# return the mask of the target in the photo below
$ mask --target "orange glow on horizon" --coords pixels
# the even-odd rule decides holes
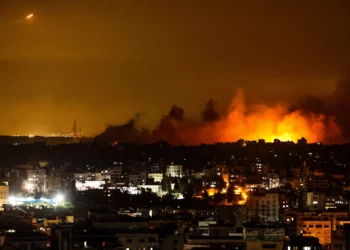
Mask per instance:
[[[303,137],[312,142],[318,142],[323,141],[326,132],[339,134],[339,130],[333,120],[327,123],[324,115],[303,115],[300,111],[296,111],[289,113],[286,107],[279,105],[271,107],[264,105],[257,105],[248,111],[245,102],[244,97],[242,92],[239,92],[232,102],[229,114],[224,121],[225,124],[220,124],[223,128],[221,136],[223,141],[233,140],[230,138],[243,138],[246,140],[256,140],[260,138],[264,139],[268,142],[273,142],[275,138],[284,141],[290,141],[297,142],[297,140]],[[333,131],[327,131],[327,125],[333,127]]]
[[[276,139],[283,141],[292,141],[296,143],[301,138],[306,138],[308,142],[313,143],[323,142],[324,143],[331,142],[341,142],[341,131],[333,117],[327,117],[321,114],[305,114],[298,110],[290,112],[287,106],[281,105],[269,106],[262,104],[247,107],[243,92],[239,91],[233,100],[226,114],[220,120],[195,129],[182,129],[181,138],[189,144],[194,144],[193,140],[197,140],[197,144],[204,143],[229,142],[235,142],[241,139],[248,141],[263,139],[267,142],[272,142]]]

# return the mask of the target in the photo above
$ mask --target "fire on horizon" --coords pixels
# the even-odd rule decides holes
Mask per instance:
[[[202,0],[200,4],[194,1],[156,1],[151,3],[123,1],[85,1],[3,0],[0,10],[0,72],[2,84],[0,104],[0,134],[45,134],[71,131],[70,121],[77,119],[84,125],[84,134],[92,137],[104,133],[96,138],[104,142],[152,142],[156,140],[167,140],[173,144],[191,144],[263,139],[270,141],[275,139],[295,141],[303,136],[310,142],[338,143],[350,140],[350,117],[346,115],[350,107],[349,52],[350,1],[336,2],[323,0],[315,2],[305,1],[289,2],[273,0],[266,3],[256,0],[248,4],[244,2]],[[201,114],[201,105],[211,99],[216,100],[215,111],[206,108],[207,113]],[[239,102],[235,96],[238,89],[244,89],[246,101]],[[122,123],[140,113],[131,126]],[[172,113],[166,114],[168,108],[173,105]],[[124,124],[118,127],[105,125]]]
[[[343,132],[337,122],[336,117],[319,113],[306,112],[303,110],[297,110],[291,111],[288,106],[280,105],[267,105],[263,104],[255,105],[247,105],[242,91],[239,91],[225,112],[217,112],[214,101],[209,101],[202,113],[202,121],[195,121],[186,118],[184,109],[177,106],[173,106],[167,115],[163,116],[156,128],[148,131],[144,129],[137,124],[137,118],[125,124],[117,126],[110,126],[101,134],[95,138],[97,142],[118,144],[116,142],[124,142],[147,143],[161,141],[166,141],[173,145],[198,145],[202,143],[210,144],[220,142],[235,142],[241,139],[249,141],[263,139],[267,142],[272,142],[276,139],[283,141],[291,141],[296,143],[300,138],[306,138],[309,143],[339,143],[343,141]]]

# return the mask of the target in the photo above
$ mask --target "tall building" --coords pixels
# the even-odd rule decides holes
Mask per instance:
[[[324,194],[320,194],[312,192],[307,192],[306,195],[306,204],[307,208],[311,211],[321,211],[325,209],[326,203],[326,195]]]
[[[120,165],[115,165],[110,169],[111,181],[111,182],[116,184],[118,183],[122,183],[124,182],[123,177],[124,177],[123,174],[123,167],[120,163]]]
[[[62,181],[60,176],[55,176],[51,175],[53,176],[47,176],[47,189],[48,191],[52,190],[56,190],[57,191],[61,190],[61,181]]]
[[[291,169],[294,179],[295,178],[303,180],[307,178],[311,177],[312,173],[308,167],[307,168],[305,163],[304,165],[300,167],[294,168]]]
[[[332,232],[332,248],[330,249],[337,250],[350,249],[350,224],[344,224],[342,225],[338,225],[335,231]]]
[[[250,196],[249,197],[247,203],[247,209],[248,221],[252,221],[257,220],[263,222],[271,222],[278,221],[279,219],[279,194],[277,193],[266,193],[264,194],[254,194]]]
[[[183,176],[183,166],[181,165],[167,165],[166,168],[166,175],[171,177],[175,177],[182,178]]]
[[[33,170],[27,170],[27,175],[28,177],[24,184],[24,188],[30,193],[39,192],[46,192],[47,190],[47,178],[46,171],[42,169],[35,169]]]
[[[251,165],[251,172],[259,175],[264,175],[264,176],[268,174],[269,168],[267,164],[264,164],[259,161],[260,162],[257,162]]]

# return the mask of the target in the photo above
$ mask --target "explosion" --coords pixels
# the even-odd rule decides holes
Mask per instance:
[[[297,140],[303,137],[307,138],[311,142],[325,142],[331,139],[337,139],[340,135],[340,130],[332,117],[327,118],[321,114],[303,114],[300,110],[288,112],[288,108],[281,105],[270,107],[263,105],[255,105],[249,111],[245,104],[243,93],[240,91],[231,104],[227,117],[222,120],[216,125],[219,132],[220,139],[218,141],[228,142],[229,141],[236,141],[241,138],[248,140],[256,140],[260,138],[270,142],[276,139],[283,141],[290,141],[297,142]]]
[[[289,112],[287,107],[281,105],[269,106],[260,104],[248,107],[246,105],[243,92],[239,91],[227,111],[224,115],[218,116],[216,120],[199,123],[187,121],[183,117],[184,111],[176,106],[177,116],[169,115],[174,111],[174,107],[168,116],[163,117],[159,127],[152,133],[154,141],[164,140],[174,145],[184,144],[187,145],[198,145],[202,143],[234,142],[240,139],[249,140],[265,139],[265,141],[272,142],[276,139],[283,141],[291,141],[295,142],[302,137],[307,138],[309,142],[332,142],[337,141],[341,134],[339,129],[335,122],[334,118],[326,116],[322,114],[304,113],[298,110]]]
[[[160,141],[165,141],[173,145],[198,145],[202,143],[209,144],[220,142],[235,142],[241,139],[248,140],[254,140],[263,139],[269,143],[277,139],[281,141],[291,141],[296,142],[303,137],[312,143],[320,142],[325,143],[339,143],[344,142],[344,133],[337,124],[339,119],[342,123],[342,129],[347,129],[349,122],[343,118],[343,112],[340,112],[339,103],[335,102],[334,106],[325,105],[323,99],[317,99],[318,102],[324,104],[321,106],[330,106],[325,114],[321,113],[320,110],[309,108],[305,109],[305,101],[298,110],[298,104],[292,111],[289,106],[283,105],[268,106],[263,104],[247,106],[244,97],[243,92],[239,91],[231,103],[226,112],[220,114],[216,109],[214,101],[210,100],[202,112],[202,121],[195,121],[186,119],[184,109],[178,106],[174,105],[171,109],[168,114],[163,116],[158,126],[152,131],[142,128],[141,130],[137,125],[137,119],[133,119],[125,125],[110,126],[101,134],[94,139],[101,143],[111,143],[115,141],[122,143],[154,143]],[[343,98],[335,98],[338,94],[334,96],[334,101],[339,99],[344,102]]]

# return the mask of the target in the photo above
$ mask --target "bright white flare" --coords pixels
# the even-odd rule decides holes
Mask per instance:
[[[56,203],[62,203],[64,200],[64,196],[61,194],[59,194],[55,197]]]
[[[33,17],[34,15],[35,14],[30,14],[25,18],[29,19]]]

